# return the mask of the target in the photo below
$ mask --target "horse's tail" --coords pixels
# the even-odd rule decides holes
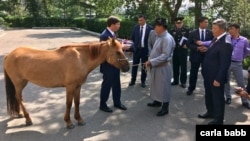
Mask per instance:
[[[13,83],[5,69],[4,69],[5,85],[6,90],[7,106],[7,111],[10,116],[14,116],[18,114],[20,110],[20,107],[17,100],[15,95],[16,93],[16,91]]]

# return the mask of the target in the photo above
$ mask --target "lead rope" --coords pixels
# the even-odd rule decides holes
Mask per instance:
[[[141,63],[142,65],[142,69],[145,70],[146,74],[148,70],[148,67],[144,64],[146,63]],[[132,67],[141,65],[139,64],[135,64],[130,66],[132,66]]]
[[[142,69],[145,70],[146,74],[147,72],[148,67],[144,64],[146,63],[141,63],[142,65]],[[117,59],[117,61],[122,61],[127,60],[129,59]],[[132,66],[133,67],[141,65],[139,64],[135,64],[130,66]]]

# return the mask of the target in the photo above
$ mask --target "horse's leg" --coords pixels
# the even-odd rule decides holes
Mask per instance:
[[[70,111],[72,106],[72,102],[74,94],[74,88],[71,87],[73,86],[66,86],[66,110],[64,118],[65,123],[66,121],[66,126],[69,130],[70,129],[74,128],[74,126],[70,118]]]
[[[23,80],[19,85],[16,85],[16,97],[19,104],[22,110],[24,116],[26,120],[26,124],[27,126],[32,125],[32,121],[27,110],[26,109],[23,103],[22,92],[22,91],[27,84],[27,81]],[[18,117],[22,117],[22,115],[20,111],[17,112],[19,112]]]
[[[78,125],[81,125],[82,126],[86,124],[82,118],[81,118],[79,110],[80,98],[80,92],[81,86],[78,86],[75,91],[74,98],[75,109],[74,118],[78,121]]]

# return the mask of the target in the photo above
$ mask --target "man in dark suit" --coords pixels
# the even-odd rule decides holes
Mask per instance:
[[[198,117],[201,118],[213,118],[213,120],[207,123],[210,125],[219,125],[223,124],[224,120],[225,103],[224,92],[224,87],[228,77],[228,70],[230,66],[233,47],[232,48],[231,40],[230,36],[226,34],[226,21],[223,19],[216,19],[213,23],[212,28],[213,36],[215,37],[210,44],[204,58],[202,65],[202,74],[204,79],[205,95],[205,103],[207,111],[205,114],[199,114]]]
[[[208,18],[206,17],[201,17],[198,19],[199,27],[200,28],[193,30],[194,31],[190,32],[189,37],[187,43],[187,45],[190,50],[190,54],[189,58],[191,66],[190,73],[189,81],[189,85],[187,93],[187,95],[191,95],[194,90],[195,90],[196,86],[197,78],[199,69],[202,62],[203,62],[204,54],[205,53],[207,49],[206,47],[197,45],[196,42],[197,40],[204,41],[209,41],[213,39],[212,31],[208,29],[207,30],[208,24]]]
[[[132,32],[131,39],[133,41],[134,45],[133,62],[131,83],[130,81],[129,86],[131,86],[135,85],[137,75],[138,65],[141,62],[142,67],[143,65],[148,59],[149,54],[148,53],[148,39],[150,31],[154,28],[150,25],[146,23],[146,17],[143,15],[139,15],[138,19],[138,23],[134,28]],[[141,67],[141,87],[146,87],[146,85],[145,83],[147,75],[146,70]]]
[[[174,37],[176,44],[176,46],[173,53],[173,61],[172,59],[173,65],[173,82],[170,84],[173,85],[178,85],[180,79],[181,86],[182,88],[186,88],[187,72],[187,53],[188,55],[187,41],[189,34],[189,29],[183,26],[183,17],[178,17],[176,18],[175,19],[175,26],[171,31],[170,29],[170,34]]]
[[[100,65],[100,71],[103,75],[103,81],[101,86],[100,101],[100,110],[104,111],[105,112],[113,112],[112,109],[109,108],[106,103],[109,97],[109,94],[112,87],[112,91],[114,106],[115,107],[122,110],[126,110],[127,108],[122,104],[120,100],[121,94],[120,72],[120,70],[115,67],[111,65],[106,62],[105,62]],[[115,32],[119,30],[120,26],[120,21],[117,17],[111,16],[107,19],[107,27],[102,33],[100,36],[100,41],[105,41],[109,39],[107,38],[116,38],[115,36]],[[129,46],[123,46],[124,51],[125,50],[129,49]]]

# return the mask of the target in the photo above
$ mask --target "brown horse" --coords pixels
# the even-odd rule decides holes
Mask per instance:
[[[20,117],[24,116],[26,120],[26,125],[32,125],[32,121],[24,105],[22,97],[22,91],[29,81],[39,86],[51,88],[60,87],[66,87],[66,110],[64,118],[67,128],[75,128],[70,118],[70,112],[73,99],[74,99],[75,108],[74,117],[77,121],[79,125],[84,125],[85,123],[81,117],[79,112],[80,92],[81,86],[86,80],[89,73],[99,65],[105,61],[119,69],[125,72],[129,71],[129,63],[124,54],[120,42],[111,38],[105,42],[93,42],[76,45],[69,45],[53,50],[40,50],[28,47],[19,47],[4,57],[4,71],[7,100],[7,110],[11,117]],[[20,110],[20,109],[22,109],[23,115]]]

